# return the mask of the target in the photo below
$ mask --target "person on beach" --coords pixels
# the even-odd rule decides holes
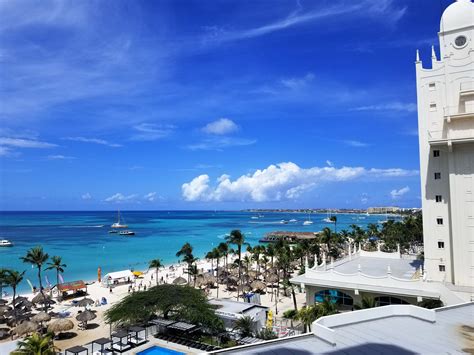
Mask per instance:
[[[109,293],[113,293],[112,287],[109,288]]]

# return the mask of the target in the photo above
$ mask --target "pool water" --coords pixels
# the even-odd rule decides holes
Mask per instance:
[[[153,346],[136,354],[139,355],[184,355],[185,353],[165,348],[158,346]]]

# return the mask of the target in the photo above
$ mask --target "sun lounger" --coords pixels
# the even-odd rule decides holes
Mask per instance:
[[[128,350],[132,348],[128,343],[126,344],[122,343],[122,346],[119,345],[121,344],[115,343],[112,346],[112,350],[114,351],[123,352]]]

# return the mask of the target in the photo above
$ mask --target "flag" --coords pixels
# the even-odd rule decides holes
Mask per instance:
[[[33,292],[34,288],[30,280],[28,279],[26,279],[27,282],[30,287],[32,292]]]

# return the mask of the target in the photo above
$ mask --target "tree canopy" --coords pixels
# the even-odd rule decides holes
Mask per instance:
[[[131,294],[126,297],[105,312],[105,318],[108,323],[116,323],[130,324],[146,322],[157,315],[159,315],[166,319],[173,319],[187,322],[209,328],[214,330],[223,328],[223,324],[215,314],[213,305],[209,304],[207,298],[200,290],[187,286],[181,286],[169,284],[164,284],[152,287],[145,291]]]

